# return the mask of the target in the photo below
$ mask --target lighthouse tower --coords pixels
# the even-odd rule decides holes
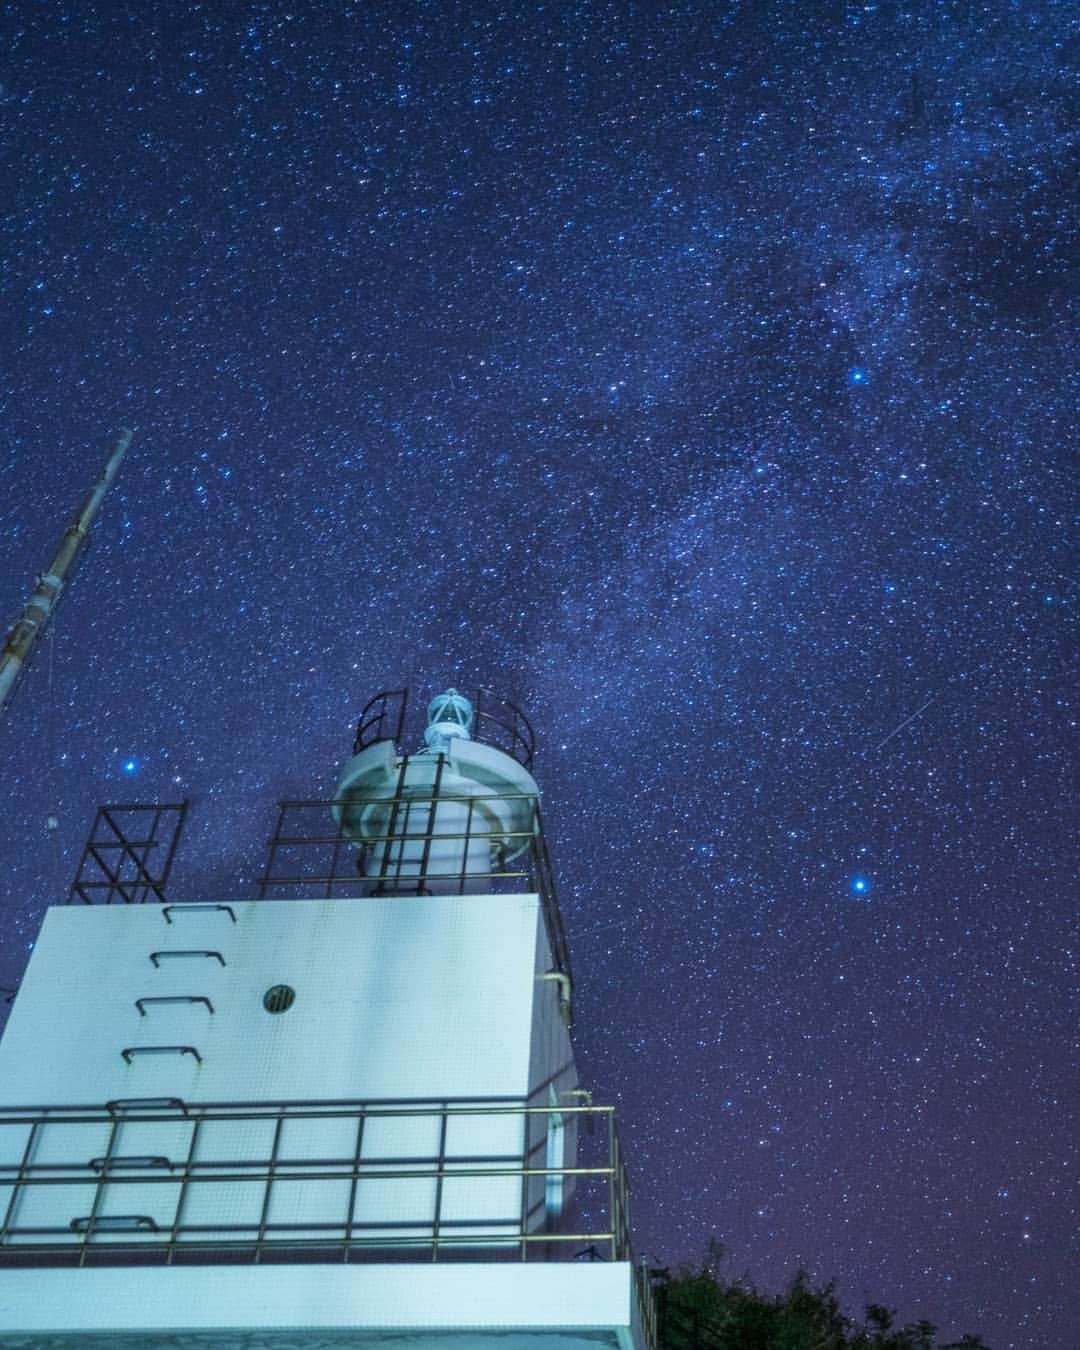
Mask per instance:
[[[408,691],[384,691],[365,708],[333,802],[282,802],[257,900],[222,895],[169,904],[153,862],[154,828],[125,835],[118,808],[106,813],[110,833],[87,847],[101,879],[73,887],[73,903],[49,908],[0,1047],[0,1347],[132,1346],[573,1347],[650,1348],[650,1296],[631,1257],[625,1177],[612,1113],[579,1085],[570,1038],[573,980],[541,820],[532,731],[521,710],[485,691],[467,696],[450,689],[430,700],[422,728],[411,725]]]

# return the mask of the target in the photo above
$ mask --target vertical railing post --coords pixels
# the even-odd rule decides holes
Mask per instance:
[[[399,814],[404,798],[404,791],[409,761],[409,755],[402,755],[387,830],[387,836],[383,844],[383,858],[380,867],[380,889],[387,874],[391,858],[391,850],[394,844]],[[404,837],[397,838],[397,856],[394,880],[396,889],[400,890],[402,867],[405,848]],[[406,834],[409,821],[410,803],[405,802],[405,818]]]
[[[114,1116],[110,1125],[109,1136],[103,1157],[103,1165],[99,1174],[95,1189],[93,1202],[83,1235],[78,1264],[81,1268],[85,1263],[87,1250],[102,1201],[104,1188],[108,1174],[108,1160],[113,1154],[118,1126],[121,1122]]]
[[[469,861],[468,857],[472,835],[474,808],[474,799],[470,796],[467,803],[466,820],[461,855],[461,867],[458,890],[459,895],[465,895],[466,878]]]
[[[276,1163],[284,1121],[284,1115],[280,1114],[276,1117],[270,1158],[265,1183],[265,1188],[258,1229],[253,1263],[260,1263],[271,1202]]]
[[[365,1118],[365,1114],[362,1107],[357,1116],[356,1140],[346,1222],[343,1262],[348,1263],[352,1239],[359,1179],[358,1175],[361,1164]]]
[[[6,1242],[9,1229],[15,1216],[20,1189],[27,1175],[39,1127],[45,1123],[36,1121],[32,1123],[6,1209],[3,1221],[0,1225],[0,1246]]]
[[[183,1213],[200,1131],[201,1120],[197,1117],[193,1122],[188,1147],[187,1156],[183,1164],[183,1172],[180,1180],[178,1196],[171,1227],[166,1264],[172,1265],[182,1223]]]
[[[525,1112],[521,1116],[523,1133],[522,1148],[522,1164],[520,1218],[520,1255],[522,1262],[528,1261],[528,1245],[529,1183],[528,1169],[532,1153],[530,1134],[534,1117],[531,1113]]]
[[[436,1182],[432,1220],[432,1262],[437,1262],[439,1258],[439,1245],[443,1188],[443,1182],[446,1169],[446,1147],[448,1128],[448,1103],[444,1101],[440,1109],[440,1119]]]
[[[611,1256],[612,1260],[617,1259],[615,1248],[615,1236],[617,1229],[617,1187],[616,1158],[617,1146],[614,1117],[613,1112],[608,1112],[608,1157],[609,1179],[609,1220],[612,1236],[612,1249]]]
[[[269,842],[269,850],[264,874],[259,883],[259,899],[265,899],[274,873],[280,837],[282,837],[287,807],[283,801],[279,806],[278,817],[274,832]]]
[[[431,790],[432,794],[429,805],[427,827],[424,838],[417,882],[417,893],[421,894],[424,888],[423,883],[427,880],[433,840],[436,828],[439,797],[445,762],[445,754],[439,753],[436,759],[435,773]]]

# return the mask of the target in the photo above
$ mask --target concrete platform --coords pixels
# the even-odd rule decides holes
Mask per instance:
[[[404,1350],[408,1346],[440,1350],[642,1350],[646,1343],[638,1318],[633,1269],[627,1262],[579,1264],[311,1265],[0,1269],[0,1346],[5,1350],[100,1350],[114,1346],[121,1350],[302,1350]]]

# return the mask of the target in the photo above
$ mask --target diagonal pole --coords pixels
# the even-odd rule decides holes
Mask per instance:
[[[0,713],[7,704],[19,676],[29,661],[36,643],[47,626],[106,492],[114,479],[131,441],[132,430],[124,428],[117,437],[106,465],[64,535],[48,570],[38,577],[35,587],[20,616],[8,634],[0,656]]]

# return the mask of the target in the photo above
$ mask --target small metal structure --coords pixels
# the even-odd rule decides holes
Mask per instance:
[[[70,889],[68,903],[95,904],[165,902],[165,891],[187,813],[187,800],[177,803],[151,804],[110,804],[99,807],[90,835],[84,847],[76,877]]]
[[[28,663],[38,640],[47,627],[106,493],[115,478],[133,435],[132,430],[124,428],[117,437],[105,466],[65,533],[48,569],[37,578],[35,588],[17,620],[9,632],[0,655],[0,713],[7,704],[19,677]]]

